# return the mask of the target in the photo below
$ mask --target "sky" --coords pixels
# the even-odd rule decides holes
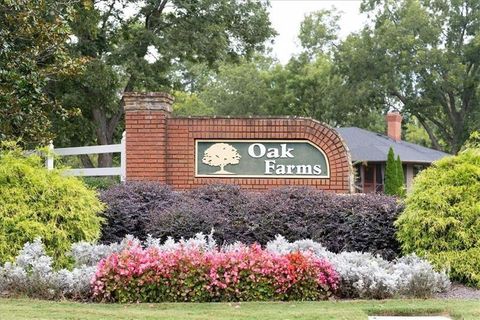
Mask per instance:
[[[301,23],[305,15],[318,10],[335,8],[342,13],[340,21],[340,37],[344,39],[350,32],[358,31],[366,20],[366,16],[361,14],[359,11],[361,0],[339,0],[335,1],[321,0],[271,0],[270,19],[274,28],[278,34],[272,47],[273,55],[282,63],[286,63],[292,55],[299,52],[299,47],[297,37]]]

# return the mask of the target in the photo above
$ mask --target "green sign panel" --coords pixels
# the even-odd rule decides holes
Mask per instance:
[[[306,140],[283,141],[278,140],[196,140],[196,177],[239,177],[282,178],[330,178],[328,159],[322,149]]]

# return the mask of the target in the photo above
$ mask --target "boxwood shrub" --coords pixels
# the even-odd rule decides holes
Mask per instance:
[[[480,248],[473,248],[468,250],[452,251],[447,251],[434,254],[427,254],[427,258],[435,265],[439,268],[446,268],[449,272],[449,277],[453,280],[455,280],[470,286],[474,286],[480,288]]]
[[[395,258],[400,249],[395,237],[394,221],[403,208],[396,198],[379,195],[339,195],[328,193],[305,187],[285,187],[259,193],[252,193],[232,185],[210,185],[186,192],[172,192],[168,187],[153,183],[128,183],[122,186],[117,186],[103,193],[102,200],[106,202],[109,208],[105,214],[109,223],[104,229],[102,239],[106,242],[118,241],[126,234],[131,234],[143,240],[147,234],[163,240],[169,237],[176,239],[193,237],[197,233],[209,234],[213,229],[215,238],[222,244],[229,244],[238,241],[248,244],[255,243],[265,244],[279,234],[284,235],[287,240],[294,241],[309,238],[324,244],[329,251],[338,252],[345,250],[352,251],[370,252],[388,259]]]
[[[74,242],[96,240],[100,234],[101,217],[98,215],[104,208],[95,191],[85,186],[79,178],[63,176],[59,170],[47,171],[40,156],[34,154],[27,156],[12,143],[4,144],[0,152],[0,262],[10,261],[14,258],[25,243],[40,237],[45,245],[47,253],[53,257],[58,264],[63,265],[68,264],[68,259],[65,254]]]
[[[459,155],[444,158],[436,162],[429,168],[423,171],[416,177],[411,192],[407,195],[405,212],[398,218],[398,237],[405,253],[415,252],[420,255],[429,257],[440,267],[450,266],[453,279],[459,280],[472,284],[480,285],[480,271],[478,267],[480,242],[480,149],[473,148],[463,151]]]

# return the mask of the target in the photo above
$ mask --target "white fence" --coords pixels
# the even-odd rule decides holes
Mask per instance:
[[[66,170],[64,174],[78,176],[120,176],[121,181],[125,181],[126,173],[126,164],[125,131],[122,136],[121,144],[103,145],[83,147],[59,148],[54,148],[53,143],[50,143],[49,148],[50,153],[46,160],[46,166],[48,170],[54,169],[54,155],[66,156],[90,154],[113,153],[121,153],[120,167],[87,168],[70,169]]]

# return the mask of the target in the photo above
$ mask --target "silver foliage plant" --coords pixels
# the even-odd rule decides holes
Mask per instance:
[[[289,242],[282,236],[277,236],[276,239],[267,244],[267,250],[282,253],[298,251],[310,251],[318,257],[327,259],[331,262],[341,278],[339,296],[347,298],[382,299],[396,296],[415,297],[428,297],[438,292],[442,292],[448,289],[451,283],[445,271],[437,272],[429,262],[415,255],[409,255],[390,262],[369,253],[351,252],[343,252],[336,254],[328,251],[320,244],[310,240],[305,240]]]
[[[122,242],[108,245],[80,242],[73,245],[71,251],[71,255],[75,263],[73,270],[53,270],[51,257],[47,256],[40,239],[26,244],[19,254],[14,263],[8,263],[0,267],[0,294],[24,294],[35,297],[48,298],[57,298],[90,299],[90,282],[96,270],[96,266],[100,260],[115,252],[119,252],[133,244],[140,244],[146,247],[154,247],[162,251],[172,251],[181,248],[196,248],[207,251],[217,250],[218,246],[213,237],[212,233],[208,235],[198,234],[193,238],[176,241],[171,238],[162,243],[159,239],[149,237],[143,243],[131,236],[124,238]],[[327,259],[333,264],[341,279],[339,295],[346,298],[371,298],[380,299],[396,296],[419,297],[427,297],[436,292],[444,291],[449,287],[450,283],[445,272],[436,272],[428,262],[414,255],[410,255],[391,262],[367,253],[347,252],[336,254],[328,251],[319,243],[309,240],[289,242],[282,236],[277,236],[275,240],[269,242],[266,247],[267,250],[278,253],[285,253],[299,251],[309,251],[318,257]],[[243,243],[236,243],[220,248],[225,251],[236,250]]]
[[[71,271],[66,269],[54,270],[52,258],[47,256],[43,245],[39,237],[31,243],[26,243],[13,263],[7,262],[2,268],[0,265],[0,293],[5,294],[24,294],[29,296],[49,299],[65,297],[79,299],[88,297],[90,294],[90,280],[97,267],[83,265],[75,268]]]

